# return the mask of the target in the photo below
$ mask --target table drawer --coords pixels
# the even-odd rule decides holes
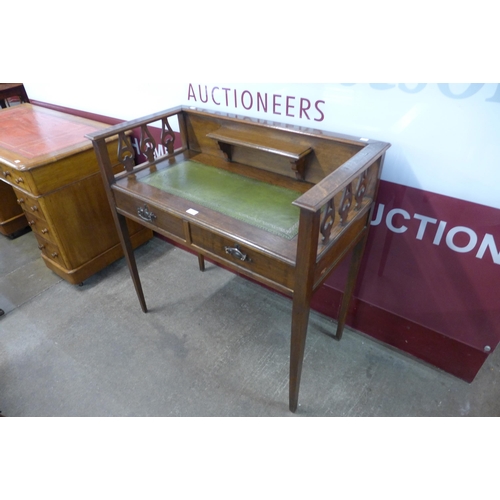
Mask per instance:
[[[22,207],[25,212],[27,217],[30,217],[30,213],[34,215],[40,219],[46,220],[45,215],[38,199],[34,197],[30,196],[25,193],[14,188],[14,191],[16,195],[18,204]]]
[[[30,174],[23,172],[4,164],[0,164],[0,174],[4,180],[5,180],[14,187],[18,187],[27,191],[32,192],[30,184],[29,176]]]
[[[124,212],[134,219],[145,223],[154,230],[162,231],[170,234],[185,241],[185,233],[183,221],[180,217],[167,213],[160,209],[148,203],[146,204],[122,192],[116,191],[114,194],[117,208]]]
[[[48,240],[53,243],[56,243],[56,237],[47,222],[43,219],[39,218],[32,213],[29,213],[25,211],[25,215],[32,230],[46,240]]]
[[[258,275],[292,290],[295,267],[279,259],[261,252],[253,248],[240,243],[230,238],[219,235],[196,225],[190,223],[190,233],[192,246],[208,252],[213,256],[223,261],[233,268],[236,266],[248,270],[252,274]]]
[[[59,249],[57,245],[43,238],[38,234],[34,233],[37,240],[39,249],[46,257],[62,266],[64,266],[63,258]]]

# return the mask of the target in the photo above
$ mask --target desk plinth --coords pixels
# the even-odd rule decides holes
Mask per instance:
[[[85,137],[86,133],[105,128],[105,124],[27,104],[23,104],[0,111],[0,179],[14,188],[16,202],[22,209],[25,218],[35,234],[45,265],[61,277],[72,284],[80,283],[123,255],[91,144]],[[152,231],[129,221],[129,228],[134,248],[152,237]]]

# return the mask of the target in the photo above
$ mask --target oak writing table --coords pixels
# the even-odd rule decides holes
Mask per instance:
[[[185,107],[178,107],[87,134],[93,143],[129,268],[142,310],[148,312],[126,224],[127,217],[198,253],[199,267],[203,270],[205,257],[293,298],[292,312],[289,399],[290,411],[296,412],[309,314],[311,296],[343,258],[352,250],[348,281],[340,307],[335,338],[341,339],[348,307],[364,249],[385,154],[390,144],[311,129]],[[117,158],[125,170],[116,176],[106,140],[115,135],[119,137]],[[145,160],[136,166],[133,149],[127,132],[133,130],[140,136],[140,149]],[[175,149],[173,125],[179,129],[180,145]],[[161,135],[158,145],[151,130],[161,125]]]
[[[28,104],[21,104],[0,111],[0,182],[5,182],[8,189],[14,188],[15,197],[35,235],[45,264],[60,277],[73,284],[78,284],[122,256],[122,250],[107,200],[105,191],[91,143],[85,138],[85,134],[108,128],[106,124]],[[134,222],[129,221],[133,246],[137,246],[152,238],[152,231]],[[116,150],[112,139],[108,146]]]

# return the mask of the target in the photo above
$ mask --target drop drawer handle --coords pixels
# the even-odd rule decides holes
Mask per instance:
[[[145,206],[137,208],[137,213],[140,218],[148,222],[153,222],[156,218],[157,216],[152,212],[148,209],[147,205],[143,205]]]
[[[239,245],[236,244],[234,247],[228,247],[226,246],[224,247],[225,253],[229,254],[234,257],[242,261],[245,261],[250,262],[251,260],[247,255],[241,252]]]

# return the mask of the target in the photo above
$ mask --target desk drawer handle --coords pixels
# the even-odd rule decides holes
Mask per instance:
[[[23,179],[19,177],[20,178],[15,179],[15,181],[17,184],[22,183],[24,183],[24,180]]]
[[[225,246],[224,249],[226,253],[242,261],[245,261],[250,262],[251,260],[247,255],[241,252],[239,245],[236,244],[234,247],[229,247]]]
[[[137,209],[137,213],[140,218],[148,222],[153,222],[155,218],[156,220],[156,215],[148,209],[147,205],[144,205],[144,207],[140,207]]]
[[[3,174],[5,177],[11,176],[11,173],[8,171],[4,171]]]

